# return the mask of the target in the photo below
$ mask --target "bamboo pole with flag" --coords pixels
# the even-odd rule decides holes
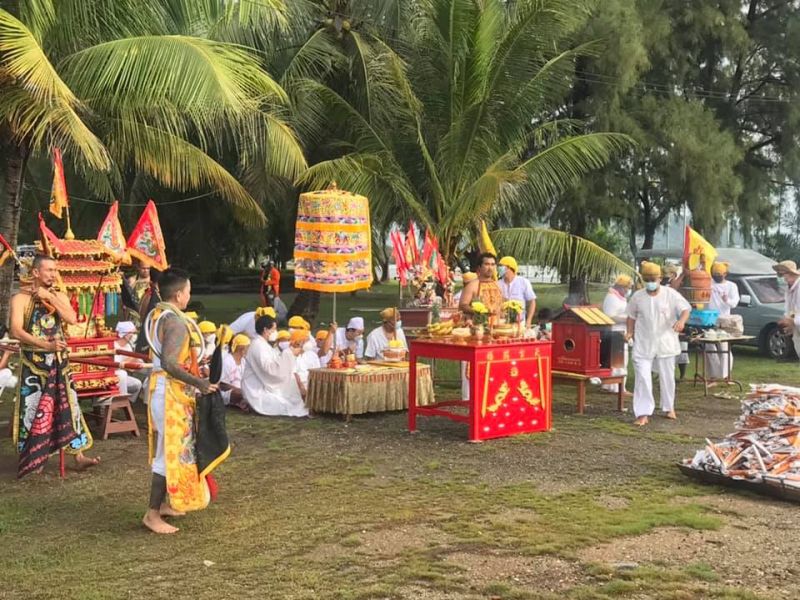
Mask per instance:
[[[69,240],[73,240],[75,236],[71,229],[71,225],[69,209],[69,204],[61,152],[59,148],[54,148],[53,153],[53,181],[51,191],[51,196],[49,208],[49,212],[59,219],[62,219],[66,211],[66,223],[67,227],[64,239]]]
[[[684,245],[684,265],[690,270],[696,270],[702,265],[704,270],[710,273],[712,265],[718,254],[713,245],[712,245],[696,231],[687,225],[685,228]]]

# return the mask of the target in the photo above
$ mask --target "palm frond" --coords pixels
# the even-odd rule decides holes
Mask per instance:
[[[496,248],[504,254],[512,255],[519,261],[525,261],[542,266],[547,266],[574,277],[585,277],[593,281],[607,281],[620,272],[636,277],[636,271],[634,267],[589,240],[560,231],[542,228],[515,228],[495,231],[490,234]]]
[[[285,91],[260,67],[256,58],[252,53],[240,47],[195,37],[183,36],[149,36],[120,39],[89,47],[66,57],[61,64],[66,79],[81,97],[102,102],[104,110],[124,115],[125,111],[140,107],[167,104],[181,110],[203,111],[215,116],[227,110],[232,113],[255,108],[264,100],[283,102],[287,100]]]
[[[143,124],[129,121],[113,120],[108,134],[110,151],[121,164],[130,159],[137,169],[153,178],[166,187],[180,191],[198,191],[210,189],[215,190],[221,198],[230,203],[239,222],[247,226],[263,226],[267,219],[258,204],[237,179],[215,160],[200,149],[182,138]]]

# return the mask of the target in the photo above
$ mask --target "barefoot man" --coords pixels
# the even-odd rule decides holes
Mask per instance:
[[[678,333],[683,331],[692,307],[675,289],[661,285],[661,267],[656,263],[644,262],[641,267],[641,274],[646,288],[635,292],[628,303],[626,341],[634,339],[633,354],[635,377],[633,403],[637,426],[647,425],[655,409],[652,380],[652,370],[659,374],[661,408],[667,418],[676,419],[674,407],[675,395],[675,360],[681,351]]]
[[[178,529],[164,521],[163,517],[182,516],[185,511],[204,509],[208,504],[211,495],[205,478],[200,476],[196,461],[194,421],[195,407],[195,390],[207,395],[217,390],[217,386],[198,376],[196,349],[190,344],[191,332],[198,328],[183,312],[190,301],[191,285],[187,274],[179,269],[169,269],[161,275],[159,287],[162,300],[148,316],[144,325],[151,350],[153,366],[149,389],[149,414],[150,426],[149,445],[152,469],[152,478],[149,508],[143,519],[143,524],[155,533],[164,534],[176,533]],[[167,492],[171,502],[166,502]]]
[[[72,388],[65,336],[62,329],[62,323],[75,324],[76,316],[67,297],[54,289],[58,274],[55,259],[39,254],[33,259],[31,286],[23,289],[12,298],[10,308],[10,333],[21,345],[21,369],[13,425],[13,439],[19,454],[18,478],[42,469],[50,455],[62,449],[74,454],[77,468],[82,469],[98,464],[99,458],[90,459],[82,453],[93,445],[91,435],[83,419],[76,393]]]

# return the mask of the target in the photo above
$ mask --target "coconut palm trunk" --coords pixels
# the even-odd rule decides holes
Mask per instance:
[[[23,191],[24,173],[28,156],[27,147],[13,141],[6,130],[2,135],[3,141],[1,146],[5,157],[5,166],[3,192],[5,203],[0,209],[0,232],[14,249],[17,243]],[[14,262],[9,259],[0,271],[0,323],[8,324],[10,299],[12,291],[14,278]]]

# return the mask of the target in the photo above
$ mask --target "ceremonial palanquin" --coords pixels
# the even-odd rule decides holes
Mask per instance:
[[[346,292],[369,288],[372,283],[371,254],[371,232],[368,200],[364,197],[338,189],[334,183],[330,189],[301,194],[298,209],[295,239],[295,288],[325,292]]]

